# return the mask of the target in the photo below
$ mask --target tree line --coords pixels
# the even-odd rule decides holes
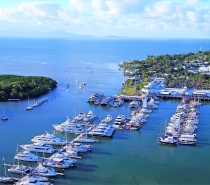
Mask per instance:
[[[205,63],[206,66],[210,65],[210,50],[206,51],[199,51],[196,53],[188,52],[190,53],[176,54],[170,55],[168,54],[155,56],[150,54],[145,60],[138,60],[126,61],[123,63],[123,67],[124,71],[128,70],[132,70],[139,69],[139,73],[135,75],[142,79],[140,83],[138,84],[138,88],[141,88],[148,83],[151,79],[151,77],[162,77],[166,78],[165,86],[170,87],[174,87],[183,88],[185,85],[189,88],[210,89],[210,75],[203,74],[197,73],[198,74],[190,73],[188,70],[192,68],[197,69],[199,68],[195,66],[198,61],[202,61],[203,65]]]
[[[51,78],[39,76],[28,76],[10,75],[0,75],[0,101],[6,101],[9,99],[18,99],[22,100],[28,98],[28,97],[32,98],[36,98],[48,92],[49,89],[53,89],[57,86],[57,82]]]

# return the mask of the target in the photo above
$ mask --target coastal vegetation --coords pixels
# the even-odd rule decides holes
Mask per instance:
[[[38,76],[28,76],[8,75],[0,75],[0,101],[6,101],[9,99],[18,99],[22,100],[28,98],[28,97],[35,98],[40,96],[48,92],[49,89],[53,89],[57,86],[57,82],[54,80],[50,78]]]
[[[157,77],[166,78],[164,86],[174,88],[181,88],[188,87],[186,88],[205,89],[210,89],[210,50],[204,52],[198,51],[197,53],[177,54],[170,55],[168,54],[156,56],[152,55],[148,56],[145,60],[136,60],[126,61],[120,64],[122,68],[123,66],[124,74],[130,77],[133,76],[132,80],[129,77],[123,89],[122,94],[133,94],[133,92],[139,92],[138,90],[144,87],[151,79]],[[136,89],[132,91],[131,92],[131,88]]]

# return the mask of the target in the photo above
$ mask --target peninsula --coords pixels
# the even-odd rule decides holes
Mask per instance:
[[[178,88],[183,88],[185,87],[193,89],[210,89],[210,50],[204,52],[200,51],[196,53],[178,54],[168,55],[168,54],[156,56],[151,55],[144,60],[134,60],[121,62],[119,65],[123,70],[124,75],[129,77],[127,80],[123,82],[123,88],[121,93],[123,94],[132,95],[136,93],[146,85],[153,79],[157,77],[166,79],[164,83],[165,87]]]
[[[0,101],[6,101],[9,99],[18,99],[22,100],[28,98],[28,97],[33,98],[39,97],[40,96],[48,92],[49,89],[53,89],[57,86],[57,82],[54,80],[50,78],[39,76],[28,76],[10,75],[0,75]]]

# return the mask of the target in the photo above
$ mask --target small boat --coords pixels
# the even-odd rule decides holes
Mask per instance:
[[[8,120],[7,116],[6,116],[4,108],[3,109],[3,113],[4,113],[1,117],[2,120]]]
[[[54,153],[54,149],[53,149],[52,145],[47,144],[39,142],[39,143],[28,144],[24,145],[20,145],[20,147],[21,147],[25,150],[32,152],[36,152],[45,153],[51,154]]]
[[[29,97],[28,100],[28,107],[27,105],[26,110],[32,110],[33,108],[34,107],[30,104]]]
[[[20,152],[15,155],[14,159],[23,161],[34,162],[42,161],[42,157],[36,155],[31,153],[28,151],[22,151],[24,152]]]

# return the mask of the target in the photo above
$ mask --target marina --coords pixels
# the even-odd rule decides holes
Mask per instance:
[[[5,122],[1,121],[0,128],[0,137],[2,141],[0,149],[1,158],[4,156],[6,162],[10,163],[14,159],[16,145],[29,143],[34,136],[41,135],[46,131],[69,142],[80,135],[62,133],[54,131],[53,124],[59,124],[66,121],[67,115],[71,121],[72,119],[81,112],[88,113],[91,109],[99,118],[92,122],[94,127],[109,114],[113,117],[112,124],[119,114],[123,114],[128,118],[140,112],[133,112],[129,107],[129,101],[125,101],[120,107],[104,106],[96,106],[93,104],[86,103],[89,97],[94,93],[99,91],[109,95],[116,95],[121,87],[122,77],[122,72],[118,69],[117,65],[119,61],[131,58],[144,58],[147,54],[170,53],[197,51],[201,44],[200,42],[194,45],[191,42],[185,41],[184,47],[179,47],[179,41],[170,41],[171,47],[165,47],[168,41],[160,41],[136,42],[124,41],[117,43],[121,47],[113,48],[113,42],[109,41],[103,42],[103,47],[100,48],[100,42],[79,42],[65,43],[65,41],[60,41],[55,45],[41,42],[46,51],[39,50],[35,50],[39,45],[39,41],[35,40],[30,44],[18,43],[28,51],[26,52],[17,49],[9,51],[4,55],[2,51],[0,55],[5,74],[12,73],[26,75],[31,75],[39,73],[39,75],[48,75],[58,81],[58,87],[54,90],[49,92],[48,97],[48,103],[45,103],[31,111],[25,111],[27,100],[23,101],[18,101],[2,102],[1,104],[5,109],[9,119]],[[181,98],[170,98],[168,99],[161,99],[158,109],[153,109],[146,121],[139,130],[116,129],[111,139],[102,137],[99,142],[92,143],[92,152],[87,152],[78,156],[83,157],[81,161],[78,157],[75,168],[68,168],[64,170],[64,176],[57,175],[51,183],[60,185],[65,184],[80,185],[131,184],[154,185],[158,184],[162,185],[175,184],[183,185],[190,184],[208,184],[210,180],[208,173],[210,169],[208,162],[210,153],[209,144],[209,101],[199,101],[203,104],[199,107],[199,124],[196,131],[197,139],[195,148],[187,145],[183,146],[158,145],[157,139],[160,131],[165,121],[170,119],[175,112],[181,101]],[[76,79],[85,79],[87,85],[80,89],[76,83]],[[61,89],[70,83],[68,92]],[[63,61],[59,68],[56,67],[62,58]],[[115,77],[115,81],[111,78],[107,78],[107,74]],[[4,169],[1,165],[1,175],[4,176]],[[203,48],[207,47],[208,43],[202,42]],[[47,64],[36,63],[41,59]],[[63,173],[63,169],[57,169],[58,173]],[[87,138],[98,140],[97,136]],[[0,44],[3,52],[3,46],[4,40]],[[44,55],[47,50],[51,55]],[[127,51],[129,42],[131,50]],[[6,175],[14,177],[10,172]],[[8,41],[4,44],[9,44],[13,41]],[[24,162],[24,165],[33,163]],[[154,50],[157,46],[160,50]],[[77,52],[78,47],[82,51]],[[92,52],[99,48],[98,52]],[[60,148],[60,145],[52,147]],[[60,49],[56,50],[59,44]],[[84,56],[79,54],[84,52]],[[17,61],[21,61],[17,66]],[[11,65],[15,66],[11,70]],[[143,104],[143,99],[139,99]],[[43,158],[43,154],[38,154]],[[17,176],[21,179],[21,174]]]

